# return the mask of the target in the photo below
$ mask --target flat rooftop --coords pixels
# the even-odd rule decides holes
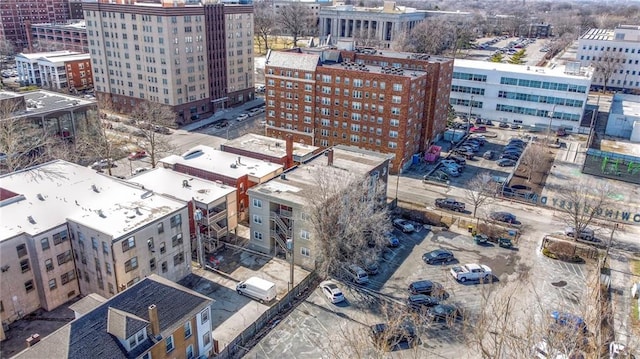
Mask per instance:
[[[27,106],[26,111],[20,111],[14,114],[17,117],[26,117],[49,113],[58,111],[71,110],[77,107],[84,106],[96,106],[96,101],[72,96],[44,90],[35,91],[24,93],[17,93],[2,91],[0,91],[0,98],[8,98],[24,96]]]
[[[606,152],[610,152],[640,158],[640,143],[634,143],[626,141],[615,140],[611,140],[603,139],[600,143],[600,151]]]
[[[274,172],[283,171],[283,166],[278,164],[225,152],[202,145],[198,145],[185,152],[183,155],[171,155],[159,161],[171,165],[180,164],[212,173],[216,173],[229,178],[237,179],[246,175],[259,178],[262,178]]]
[[[72,55],[81,54],[78,52],[71,51],[66,50],[62,50],[58,51],[41,52],[31,53],[21,53],[15,56],[24,58],[31,60],[36,60],[43,57],[46,57],[51,59],[56,57]]]
[[[230,140],[224,143],[222,146],[240,149],[250,152],[266,155],[271,157],[282,158],[286,157],[286,141],[284,140],[251,133],[247,133],[246,135]],[[293,147],[293,151],[294,161],[300,161],[316,151],[320,148],[318,147],[300,143],[294,142]]]
[[[467,68],[483,70],[488,70],[525,74],[534,74],[542,78],[545,77],[559,77],[579,79],[591,79],[592,75],[591,71],[584,71],[579,74],[565,73],[566,66],[557,66],[553,68],[523,65],[519,65],[502,63],[497,63],[486,61],[455,59],[454,62],[454,72],[461,68]],[[585,70],[585,68],[580,69]]]
[[[57,160],[0,177],[0,187],[17,194],[17,196],[5,196],[0,204],[0,241],[24,233],[35,235],[72,220],[111,236],[116,239],[142,226],[149,224],[186,206],[184,202],[159,195],[150,190],[142,189],[123,181],[98,173],[91,169],[61,160]]]
[[[615,94],[612,101],[611,106],[610,113],[633,117],[637,117],[640,118],[640,97],[636,95],[624,94]]]
[[[40,23],[30,25],[33,27],[45,28],[58,29],[65,29],[78,31],[82,31],[86,30],[86,23],[83,19],[81,21],[65,23],[62,24],[58,23]]]
[[[72,54],[61,56],[50,57],[46,56],[39,58],[38,61],[48,61],[54,63],[58,63],[70,61],[87,60],[91,59],[90,58],[90,54],[88,53],[79,53],[75,54]]]
[[[343,70],[355,72],[361,72],[379,74],[383,74],[400,76],[409,77],[419,77],[427,74],[425,71],[415,70],[411,69],[395,68],[388,66],[380,66],[365,64],[361,64],[350,62],[340,62],[342,63],[326,64],[321,65],[326,68],[342,69]]]
[[[163,168],[157,168],[153,170],[144,172],[127,180],[132,183],[138,184],[157,193],[161,193],[176,199],[187,202],[193,199],[198,202],[205,204],[212,203],[236,191],[234,187],[227,186],[221,183],[213,182]],[[184,181],[186,181],[187,187]]]
[[[328,157],[326,151],[307,162],[291,169],[282,175],[262,184],[250,188],[248,192],[258,192],[275,196],[283,200],[295,203],[305,204],[317,189],[319,178],[328,179],[339,186],[348,184],[350,178],[361,178],[388,159],[388,155],[346,146],[334,146],[333,165],[328,166]]]

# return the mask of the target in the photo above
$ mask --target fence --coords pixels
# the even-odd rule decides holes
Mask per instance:
[[[251,341],[268,325],[272,328],[279,323],[279,320],[274,320],[280,315],[292,308],[293,303],[298,300],[311,289],[315,288],[318,278],[316,272],[312,272],[290,291],[277,303],[260,316],[257,320],[250,325],[217,354],[213,357],[222,359],[233,358],[240,358],[249,350],[252,345]]]

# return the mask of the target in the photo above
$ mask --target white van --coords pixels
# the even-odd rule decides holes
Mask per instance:
[[[352,281],[358,284],[367,284],[369,281],[368,275],[366,271],[360,267],[354,264],[352,264],[345,268],[345,270],[349,277]]]
[[[276,298],[276,288],[274,283],[258,277],[251,277],[244,281],[237,284],[236,289],[239,294],[248,296],[258,300],[260,303],[269,302]]]

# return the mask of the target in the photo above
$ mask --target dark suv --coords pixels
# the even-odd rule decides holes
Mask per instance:
[[[417,338],[414,326],[408,322],[404,322],[393,328],[386,324],[382,323],[370,326],[372,339],[376,345],[386,350],[391,350],[399,344],[405,341],[411,347],[413,345]]]
[[[448,294],[440,283],[427,280],[422,280],[411,283],[408,288],[409,292],[414,295],[417,294],[423,294],[435,297],[441,299],[446,299],[448,296]]]

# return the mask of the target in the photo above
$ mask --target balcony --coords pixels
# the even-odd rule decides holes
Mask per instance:
[[[210,213],[208,219],[210,223],[213,222],[215,223],[227,218],[227,211],[225,210],[223,210],[219,212],[214,212]]]

